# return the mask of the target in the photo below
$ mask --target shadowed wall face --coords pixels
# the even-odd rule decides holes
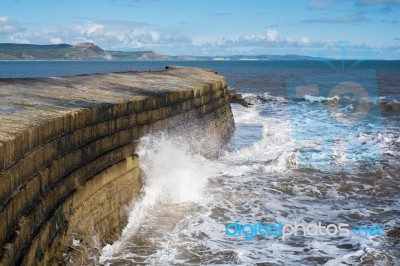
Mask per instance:
[[[230,99],[225,79],[211,71],[189,68],[171,68],[162,72],[100,74],[48,79],[0,79],[0,192],[1,208],[0,243],[2,247],[0,264],[11,265],[22,263],[26,265],[64,263],[80,264],[90,256],[97,256],[102,246],[117,239],[126,221],[126,207],[139,195],[142,185],[139,168],[139,159],[136,154],[139,139],[146,134],[169,130],[183,134],[193,127],[201,134],[206,134],[213,140],[202,144],[186,134],[193,147],[215,156],[234,129],[233,119],[229,103]]]

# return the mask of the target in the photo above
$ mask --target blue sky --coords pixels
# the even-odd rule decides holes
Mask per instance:
[[[172,55],[191,55],[274,54],[295,54],[341,58],[374,59],[400,59],[400,0],[212,0],[46,0],[2,0],[0,4],[0,42],[36,43],[34,44],[93,42],[104,49],[113,50],[154,50],[160,53]]]

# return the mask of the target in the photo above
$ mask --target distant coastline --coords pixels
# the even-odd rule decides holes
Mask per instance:
[[[136,51],[111,51],[105,50],[92,43],[81,43],[76,45],[64,44],[40,45],[32,44],[0,43],[0,61],[92,61],[144,61],[203,61],[207,60],[220,61],[238,60],[245,61],[259,61],[282,60],[320,60],[325,58],[297,55],[253,55],[203,56],[181,55],[177,56],[163,55],[152,50]]]

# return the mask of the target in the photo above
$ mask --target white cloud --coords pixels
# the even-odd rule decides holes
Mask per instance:
[[[159,33],[155,31],[151,31],[150,34],[152,38],[152,41],[155,42],[159,41],[160,39]]]
[[[17,21],[6,16],[0,16],[0,34],[8,34],[13,33],[19,31],[23,31],[24,29],[21,24]]]
[[[173,55],[182,54],[204,55],[261,54],[300,54],[315,55],[320,51],[337,51],[341,49],[340,45],[334,42],[315,41],[305,34],[294,36],[281,36],[277,30],[271,27],[266,29],[265,33],[250,33],[233,37],[221,36],[212,40],[203,40],[194,42],[191,37],[185,35],[180,32],[141,22],[112,20],[108,21],[104,20],[99,21],[91,20],[54,27],[44,27],[34,31],[25,29],[20,22],[8,17],[0,17],[0,42],[10,42],[44,44],[53,43],[53,44],[64,43],[76,44],[82,42],[92,42],[107,50],[129,50],[133,49],[148,50],[154,50],[160,53]],[[355,52],[369,49],[368,46],[349,45],[349,50]]]
[[[53,38],[51,38],[50,41],[52,44],[58,44],[62,43],[62,39],[57,37]]]
[[[112,20],[110,21],[90,21],[54,27],[44,27],[38,30],[32,31],[28,31],[17,21],[7,17],[0,17],[0,42],[32,43],[39,44],[44,44],[53,43],[51,44],[65,43],[76,44],[82,42],[92,42],[107,50],[127,50],[132,49],[155,50],[162,53],[169,53],[173,50],[177,51],[181,48],[183,50],[190,51],[185,47],[190,47],[194,44],[190,38],[177,32],[161,28],[156,26],[141,22]]]
[[[247,41],[252,42],[257,41],[255,42],[262,41],[264,38],[264,36],[260,35],[262,34],[255,33],[257,34],[247,34],[243,36],[243,39]]]
[[[277,30],[271,29],[272,28],[267,28],[266,37],[267,35],[267,40],[273,42],[277,41],[279,37],[278,38],[278,34]]]
[[[310,39],[307,37],[302,37],[300,40],[301,43],[306,45],[309,44],[310,44]]]
[[[313,43],[309,37],[305,36],[299,38],[291,37],[280,38],[277,30],[271,28],[267,28],[265,35],[257,33],[247,34],[239,37],[235,39],[233,38],[218,38],[216,42],[212,45],[231,47],[237,46],[238,47],[250,46],[259,47],[298,47],[308,45],[312,45]]]
[[[6,16],[0,16],[0,42],[14,42],[27,43],[30,41],[26,39],[25,40],[23,32],[26,30],[21,23],[16,20],[13,19]]]
[[[104,27],[104,25],[97,23],[93,22],[89,22],[86,26],[79,26],[80,32],[81,34],[90,35],[98,31],[103,29]]]

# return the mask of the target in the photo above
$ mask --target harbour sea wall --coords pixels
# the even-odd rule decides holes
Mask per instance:
[[[137,152],[142,135],[168,131],[178,135],[194,127],[198,136],[207,135],[209,140],[196,146],[213,155],[227,141],[235,128],[230,105],[230,97],[225,78],[212,71],[193,68],[167,67],[166,71],[152,72],[127,72],[48,78],[0,79],[0,229],[0,265],[51,265],[72,263],[78,265],[91,256],[97,256],[104,245],[118,239],[126,223],[128,206],[139,197],[143,182]]]

